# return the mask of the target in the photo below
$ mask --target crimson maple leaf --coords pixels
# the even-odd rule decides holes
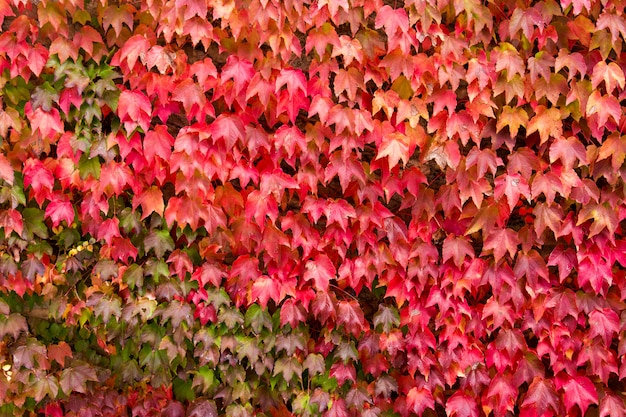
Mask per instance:
[[[303,277],[305,281],[313,281],[314,287],[319,291],[327,292],[330,281],[336,278],[336,269],[329,257],[324,254],[319,254],[312,260],[308,260],[304,266],[305,270]]]
[[[517,389],[513,384],[509,376],[501,374],[496,376],[491,380],[487,394],[487,403],[489,408],[494,410],[494,415],[499,416],[505,416],[508,412],[513,413],[516,400],[518,394]]]
[[[122,30],[122,26],[126,25],[129,29],[133,29],[134,14],[136,10],[131,4],[125,4],[118,7],[111,5],[107,6],[102,16],[102,26],[106,31],[110,26],[114,29],[116,36],[119,37]]]
[[[258,301],[262,308],[266,308],[267,304],[270,299],[278,304],[281,300],[281,287],[278,281],[268,276],[262,275],[254,280],[251,290],[251,296],[253,301],[259,300]]]
[[[561,389],[565,392],[564,399],[565,406],[567,411],[570,412],[574,406],[578,406],[584,416],[589,406],[593,404],[598,404],[598,394],[595,386],[588,377],[579,375],[571,376],[561,372],[556,377],[557,388]]]
[[[468,256],[472,258],[474,257],[474,250],[466,238],[462,236],[457,236],[450,234],[445,240],[443,244],[443,255],[442,259],[444,263],[451,258],[457,267],[461,268],[464,263],[466,257]]]
[[[445,409],[448,416],[453,417],[478,417],[478,406],[475,399],[463,392],[459,390],[450,397],[446,402]]]
[[[613,95],[602,95],[598,90],[594,90],[588,98],[586,109],[586,115],[591,116],[597,114],[597,126],[603,129],[610,117],[617,123],[620,123],[622,113],[622,109],[618,100]]]
[[[521,405],[522,410],[529,409],[536,411],[536,415],[540,416],[551,409],[553,413],[560,414],[561,408],[559,398],[555,390],[554,383],[550,380],[539,377],[535,377],[529,387],[526,395]]]
[[[420,388],[414,387],[409,390],[406,397],[408,409],[412,412],[418,415],[423,415],[424,411],[427,409],[435,410],[434,398],[430,390],[424,387]]]
[[[155,213],[162,217],[165,208],[162,191],[156,187],[152,186],[143,190],[138,196],[133,199],[133,209],[136,209],[140,204],[142,208],[142,220],[149,216],[150,214]]]
[[[357,301],[340,301],[338,305],[337,325],[344,325],[348,331],[357,337],[366,329],[366,324],[363,312]]]
[[[609,417],[621,415],[626,415],[626,409],[623,398],[607,390],[604,395],[600,402],[600,408],[599,417]]]
[[[542,105],[539,105],[535,110],[535,115],[529,122],[527,128],[527,136],[528,136],[535,132],[538,132],[541,140],[541,144],[547,142],[550,137],[559,138],[562,136],[563,131],[563,127],[561,111],[557,108],[553,107],[549,109]]]

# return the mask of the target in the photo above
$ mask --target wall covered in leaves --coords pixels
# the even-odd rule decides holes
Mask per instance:
[[[417,416],[482,417],[625,416],[626,340],[625,137],[626,3],[619,0],[150,0],[146,1],[0,0],[0,415],[177,417],[258,416]]]

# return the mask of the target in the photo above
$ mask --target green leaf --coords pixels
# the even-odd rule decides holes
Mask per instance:
[[[311,381],[313,386],[317,386],[321,387],[323,391],[332,392],[336,390],[338,386],[337,380],[333,377],[329,377],[328,373],[321,375],[317,375],[313,377]]]
[[[262,309],[258,304],[251,304],[246,312],[245,317],[245,327],[252,327],[253,331],[258,334],[261,332],[264,327],[272,331],[272,322],[271,317],[267,311]]]
[[[78,167],[79,169],[81,179],[87,179],[90,175],[95,179],[99,179],[101,170],[101,164],[98,156],[93,158],[89,158],[87,154],[83,154],[80,159]]]
[[[116,294],[105,295],[101,293],[94,293],[89,298],[86,305],[93,308],[95,315],[101,317],[104,323],[108,323],[113,316],[118,320],[121,316],[121,300]]]
[[[6,313],[6,315],[0,312],[0,340],[2,340],[5,336],[10,334],[15,341],[21,332],[28,333],[28,325],[25,318],[21,314],[15,313],[10,314]]]
[[[393,328],[397,328],[400,324],[400,320],[399,315],[397,311],[394,307],[389,307],[384,305],[380,305],[378,312],[374,316],[373,323],[376,328],[380,325],[385,333],[387,333]]]
[[[227,328],[233,330],[236,326],[244,324],[244,317],[239,310],[232,308],[224,308],[220,310],[218,317],[219,322],[226,324]]]
[[[132,291],[136,288],[143,288],[144,272],[143,267],[139,265],[132,263],[126,270],[123,275],[123,280],[129,287]]]
[[[403,99],[409,99],[412,97],[414,92],[411,86],[410,82],[404,75],[400,75],[399,77],[395,79],[391,87],[391,89],[397,93]]]
[[[64,393],[68,395],[73,392],[87,393],[87,381],[99,382],[96,371],[90,364],[78,362],[78,365],[67,368],[62,371],[60,379],[60,384]]]
[[[34,384],[31,386],[30,393],[37,402],[42,400],[48,395],[52,399],[56,398],[58,393],[59,388],[56,377],[50,374],[38,376]]]
[[[194,375],[192,387],[200,387],[201,392],[206,393],[210,392],[213,389],[219,384],[219,380],[216,379],[215,375],[215,371],[206,365],[199,368],[198,371],[194,372],[195,376]]]
[[[170,252],[174,250],[174,242],[170,234],[169,230],[156,230],[152,229],[148,234],[144,240],[144,246],[147,253],[152,248],[158,258],[162,258],[166,252]]]
[[[161,259],[151,259],[146,262],[145,267],[145,274],[148,276],[152,276],[154,283],[156,284],[160,283],[162,277],[169,277],[169,268],[165,261]]]
[[[44,222],[44,211],[37,208],[25,208],[22,212],[23,221],[24,229],[24,236],[26,240],[32,240],[35,235],[43,239],[47,239],[49,236],[48,229]]]
[[[286,382],[290,382],[295,376],[299,380],[301,379],[302,369],[302,365],[294,355],[289,357],[283,357],[277,360],[274,366],[274,370],[273,375],[275,376],[281,373]]]
[[[169,365],[167,355],[165,351],[153,349],[151,346],[145,345],[141,350],[139,354],[140,361],[140,365],[146,368],[149,372],[154,373],[164,368],[169,370]]]
[[[192,385],[192,380],[183,380],[177,377],[173,381],[173,390],[174,396],[177,400],[182,402],[185,401],[191,402],[195,400],[195,394]]]
[[[11,203],[13,208],[17,207],[19,205],[26,205],[26,200],[23,189],[23,185],[19,184],[15,184],[11,189],[10,193]]]

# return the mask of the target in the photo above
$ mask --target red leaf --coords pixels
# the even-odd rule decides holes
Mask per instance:
[[[100,33],[90,26],[82,26],[80,31],[75,34],[73,40],[74,44],[79,48],[81,48],[85,51],[90,55],[93,56],[94,44],[99,45],[103,45],[103,41]]]
[[[494,229],[487,235],[484,242],[483,251],[485,250],[492,249],[493,251],[495,261],[498,262],[504,256],[507,250],[512,260],[514,258],[518,248],[519,240],[518,234],[508,228],[503,229]]]
[[[252,301],[258,301],[261,307],[265,309],[269,300],[273,300],[277,305],[281,300],[281,288],[278,281],[267,276],[263,275],[253,281],[251,292]]]
[[[324,413],[323,417],[348,417],[349,415],[346,405],[345,400],[338,398],[334,398],[331,406],[329,410],[325,413]],[[327,0],[332,4],[339,3],[339,1]],[[347,0],[346,3],[347,5]]]
[[[550,162],[553,163],[558,159],[560,159],[566,169],[574,168],[579,164],[574,164],[577,162],[586,165],[587,163],[587,158],[586,149],[582,143],[574,135],[566,139],[564,138],[557,138],[550,147]]]
[[[487,393],[487,403],[489,408],[494,410],[494,416],[505,416],[508,412],[513,413],[518,393],[517,389],[510,380],[508,376],[503,374],[499,374],[492,379]],[[487,410],[485,414],[489,414]]]
[[[614,132],[606,138],[599,149],[598,160],[603,160],[610,157],[611,159],[611,165],[614,170],[617,171],[621,168],[626,156],[626,136],[620,136],[618,132]]]
[[[48,360],[55,360],[61,367],[65,367],[65,359],[73,357],[72,351],[69,345],[66,342],[62,341],[57,344],[49,345],[48,348]]]
[[[496,62],[496,71],[499,72],[506,70],[506,81],[510,82],[517,73],[522,77],[525,75],[524,60],[520,57],[519,52],[513,45],[507,42],[501,42],[499,46],[495,48]]]
[[[542,105],[540,105],[535,109],[536,115],[529,121],[527,128],[527,136],[528,136],[535,132],[538,132],[541,140],[541,144],[545,143],[550,137],[559,138],[563,135],[561,111],[557,108],[553,107],[549,109]]]
[[[611,34],[613,44],[617,44],[619,40],[620,34],[622,38],[626,38],[626,21],[623,16],[606,11],[601,14],[597,20],[596,25],[597,30],[607,29],[608,28]],[[589,5],[586,6],[589,11],[591,9]]]
[[[206,216],[206,207],[203,201],[198,198],[194,198],[184,195],[181,197],[173,197],[169,199],[164,214],[167,223],[170,228],[174,221],[178,223],[179,227],[184,228],[187,224],[193,231],[198,228],[201,218]]]
[[[144,59],[151,46],[150,41],[145,37],[141,35],[133,35],[123,45],[119,51],[114,55],[111,61],[112,65],[119,65],[125,61],[129,71],[132,71],[136,63],[139,58]]]
[[[447,416],[452,417],[478,417],[478,407],[475,399],[460,391],[456,391],[446,402],[445,408]]]
[[[172,100],[181,103],[187,115],[187,119],[190,120],[194,118],[203,119],[202,115],[206,107],[206,99],[204,93],[198,84],[189,79],[186,79],[178,83],[172,94]]]
[[[132,243],[129,238],[118,237],[114,237],[112,241],[111,248],[111,255],[113,259],[118,260],[124,263],[128,263],[128,258],[132,259],[133,261],[136,260],[138,254],[138,250]]]
[[[357,301],[340,301],[338,305],[337,325],[344,325],[346,329],[356,337],[358,338],[361,333],[367,328],[363,312]]]
[[[582,207],[578,215],[578,220],[576,225],[579,226],[587,221],[592,219],[594,220],[589,229],[589,233],[587,237],[590,238],[597,235],[605,228],[606,228],[612,237],[617,229],[619,221],[615,208],[606,203],[604,204],[588,204]]]
[[[10,185],[13,185],[14,181],[14,171],[9,161],[4,154],[0,154],[0,178]],[[24,178],[24,185],[26,188],[26,178]]]
[[[376,29],[385,28],[385,32],[388,37],[393,37],[398,31],[406,33],[409,29],[409,19],[406,11],[404,8],[392,9],[389,5],[385,5],[377,11],[376,16],[375,25]]]
[[[99,240],[104,240],[110,246],[114,237],[121,237],[119,226],[119,220],[116,216],[115,218],[107,219],[98,225],[96,237]]]
[[[405,166],[411,156],[416,144],[411,144],[409,138],[405,135],[398,132],[385,135],[379,148],[376,160],[387,157],[390,170],[397,165],[401,160]]]
[[[18,235],[21,235],[23,230],[23,221],[22,214],[18,210],[14,209],[8,209],[0,211],[0,227],[4,229],[4,234],[6,240],[13,231]]]
[[[51,199],[46,208],[45,212],[45,216],[51,219],[53,227],[57,227],[64,220],[68,226],[72,224],[75,216],[74,207],[67,197],[61,194],[55,194]]]
[[[450,234],[445,240],[443,244],[443,254],[442,261],[445,262],[450,259],[452,259],[455,265],[459,268],[463,266],[466,256],[473,258],[475,254],[472,247],[465,237],[461,236],[455,236],[454,234]]]
[[[33,131],[39,131],[43,138],[52,138],[57,136],[57,134],[61,134],[65,132],[65,130],[58,110],[54,108],[47,112],[41,108],[37,108],[32,113],[27,111],[27,115]]]
[[[573,407],[577,405],[584,416],[589,406],[593,404],[598,404],[598,395],[595,386],[590,379],[585,376],[576,376],[572,377],[561,372],[556,378],[557,383],[557,387],[563,389],[564,393],[563,397],[567,412],[571,412]]]
[[[593,67],[592,86],[595,90],[601,82],[604,81],[607,93],[611,94],[616,88],[623,89],[626,83],[626,79],[622,70],[614,61],[608,64],[604,61],[600,61]]]
[[[163,215],[165,207],[163,199],[163,194],[161,190],[155,186],[153,186],[143,190],[140,194],[133,198],[133,209],[136,209],[140,204],[142,209],[142,220],[149,216],[150,214],[155,213],[162,217]]]
[[[328,291],[330,281],[336,278],[336,269],[329,257],[324,254],[319,254],[312,260],[308,260],[305,265],[304,280],[308,281],[312,280],[314,284],[314,288],[324,292]]]
[[[555,390],[553,382],[550,380],[544,379],[541,377],[535,377],[528,389],[528,391],[521,405],[522,411],[531,410],[536,410],[536,415],[540,416],[551,409],[554,414],[559,415],[561,410],[559,398]]]
[[[228,275],[227,285],[227,289],[231,297],[236,294],[241,296],[246,294],[249,283],[261,275],[259,268],[259,260],[248,255],[240,255],[234,262]]]
[[[221,138],[226,145],[226,149],[228,150],[232,149],[237,141],[244,143],[245,133],[243,122],[237,115],[231,114],[222,114],[211,124],[209,129],[214,140],[216,141]]]
[[[548,266],[558,266],[559,274],[559,278],[560,282],[563,282],[577,266],[578,262],[577,260],[576,253],[570,248],[564,249],[560,244],[553,249],[548,259]]]
[[[144,156],[149,160],[153,160],[157,156],[158,156],[165,161],[169,160],[175,140],[169,133],[165,125],[159,125],[154,127],[154,129],[147,132],[143,141]]]
[[[336,73],[333,84],[333,88],[335,95],[339,97],[345,91],[349,100],[356,100],[357,89],[366,90],[364,82],[363,74],[354,67],[349,67],[348,70],[340,69]]]
[[[100,193],[103,193],[109,197],[113,195],[119,196],[128,185],[134,187],[137,179],[128,165],[121,162],[110,161],[110,162],[103,164],[101,168],[100,180],[97,186]]]
[[[50,46],[50,55],[58,55],[59,62],[63,63],[70,58],[75,62],[78,58],[79,51],[77,45],[61,35],[54,40]]]
[[[334,319],[336,316],[336,299],[327,292],[317,291],[315,299],[312,302],[312,310],[315,316],[322,324],[327,322],[330,318]]]
[[[601,336],[606,346],[610,346],[614,336],[620,331],[620,319],[616,312],[607,308],[602,309],[596,309],[589,314],[589,319],[590,337]]]
[[[299,91],[306,95],[307,91],[307,82],[306,78],[304,74],[301,69],[295,69],[287,68],[281,70],[280,74],[276,77],[275,90],[277,93],[286,84],[290,99]]]
[[[117,111],[121,121],[123,123],[128,134],[132,133],[136,127],[141,127],[144,132],[148,131],[152,115],[152,106],[147,96],[142,91],[130,91],[126,90],[121,93],[119,98]]]
[[[435,409],[434,398],[431,392],[427,389],[423,387],[418,389],[417,387],[412,387],[407,394],[407,405],[410,411],[416,414],[421,416],[427,408],[434,411]]]
[[[119,37],[124,23],[132,32],[133,26],[134,14],[136,10],[131,4],[125,4],[118,7],[111,5],[107,6],[102,16],[102,26],[106,31],[110,26],[115,30],[116,37]],[[125,45],[129,42],[127,41]]]
[[[533,209],[533,213],[535,217],[534,226],[537,236],[541,237],[545,229],[549,228],[557,238],[560,234],[563,220],[563,211],[560,206],[554,206],[542,203],[538,203]]]
[[[621,397],[613,393],[605,391],[603,398],[600,402],[600,406],[599,417],[611,417],[615,416],[626,415],[626,408],[624,405],[624,399]]]
[[[192,43],[194,47],[199,43],[202,42],[204,49],[208,50],[212,40],[214,39],[213,27],[210,22],[207,21],[206,16],[206,10],[203,15],[195,16],[190,19],[186,19],[183,28],[183,32],[187,33],[190,35]],[[206,8],[206,3],[202,2],[204,5],[205,10]]]
[[[515,313],[509,304],[502,304],[496,299],[492,297],[487,302],[484,307],[482,314],[482,319],[484,320],[490,317],[492,319],[484,321],[490,330],[494,330],[499,328],[503,325],[505,321],[509,323],[510,326],[514,326],[515,322]]]
[[[222,70],[221,77],[222,81],[232,79],[234,83],[236,91],[238,94],[244,91],[250,81],[255,73],[252,63],[244,59],[241,59],[235,54],[229,56]]]
[[[594,90],[587,100],[586,113],[587,117],[597,114],[598,118],[597,123],[598,127],[603,129],[611,116],[616,123],[620,123],[622,113],[622,109],[618,100],[613,95],[602,95],[598,90]]]
[[[305,312],[302,306],[295,300],[289,297],[282,305],[280,309],[280,320],[281,326],[290,325],[292,329],[297,327],[299,323],[304,323],[306,320]]]
[[[306,38],[305,51],[308,55],[313,48],[319,57],[323,57],[327,47],[329,45],[333,46],[334,48],[339,46],[339,38],[333,26],[330,22],[326,22],[320,26],[318,26],[309,31]]]

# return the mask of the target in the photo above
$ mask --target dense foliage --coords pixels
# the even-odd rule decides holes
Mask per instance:
[[[503,1],[455,0],[158,0],[129,2],[68,0],[0,0],[0,374],[0,414],[62,416],[435,416],[625,416],[626,341],[625,128],[626,17],[622,0]]]

